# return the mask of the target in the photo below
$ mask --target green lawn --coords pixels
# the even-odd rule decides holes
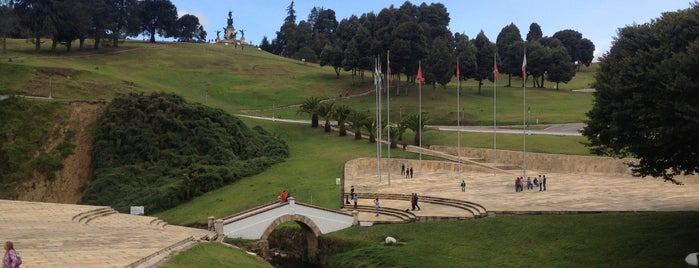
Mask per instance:
[[[427,223],[382,225],[367,227],[355,227],[330,234],[328,238],[342,240],[356,245],[330,257],[329,267],[684,267],[684,257],[699,248],[699,229],[693,228],[699,220],[699,212],[649,212],[639,213],[573,215],[507,216],[491,217],[475,220]],[[381,243],[386,236],[393,236],[402,244],[387,247]]]
[[[237,249],[233,249],[219,243],[201,243],[196,246],[167,260],[164,264],[157,266],[163,268],[178,268],[201,267],[228,267],[265,268],[274,267],[258,257],[252,256],[241,250]]]

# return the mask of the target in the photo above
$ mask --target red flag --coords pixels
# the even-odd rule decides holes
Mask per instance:
[[[421,66],[419,66],[418,71],[416,78],[421,84],[424,84],[425,82],[425,78],[424,78],[421,70]]]
[[[459,63],[457,60],[456,69],[456,81],[457,85],[460,84],[460,72]]]
[[[497,62],[495,59],[494,64],[494,81],[497,82],[499,78],[499,74]]]

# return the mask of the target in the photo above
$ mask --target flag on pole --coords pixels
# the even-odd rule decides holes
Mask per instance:
[[[526,51],[524,54],[522,66],[522,77],[525,82],[526,80],[526,65],[527,67]]]
[[[421,66],[419,66],[418,71],[416,78],[420,83],[420,84],[424,84],[425,82],[425,78],[424,78],[421,70]]]
[[[458,59],[457,58],[456,68],[456,72],[455,77],[456,75],[456,82],[458,86],[460,83],[460,71]]]
[[[494,59],[494,82],[497,82],[499,78],[499,74],[497,62],[497,59]]]
[[[375,69],[375,84],[378,88],[379,87],[382,85],[381,68],[380,62],[376,64]]]

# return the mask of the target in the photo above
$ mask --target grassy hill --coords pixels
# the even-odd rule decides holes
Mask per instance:
[[[247,112],[269,116],[276,115],[285,118],[306,118],[297,114],[295,105],[310,97],[333,98],[346,90],[353,95],[373,90],[371,72],[365,72],[364,82],[359,78],[352,79],[349,72],[343,72],[338,80],[331,68],[280,57],[250,47],[243,49],[217,44],[164,43],[154,44],[130,41],[124,43],[118,48],[105,47],[98,51],[90,50],[68,53],[33,52],[33,45],[22,40],[9,40],[9,53],[0,57],[0,94],[10,93],[53,97],[74,100],[112,99],[116,94],[134,91],[151,92],[163,91],[176,93],[192,101],[223,109],[231,113]],[[582,69],[570,84],[561,84],[560,90],[527,88],[527,106],[532,107],[532,120],[539,119],[540,123],[580,122],[591,105],[591,94],[573,93],[569,89],[590,87],[595,66]],[[452,83],[443,88],[439,85],[434,91],[428,84],[422,87],[423,110],[430,119],[429,124],[450,124],[456,122],[456,86]],[[467,124],[488,124],[492,123],[493,87],[487,81],[479,95],[475,81],[468,81],[462,85],[461,107]],[[499,124],[521,124],[522,99],[521,80],[512,78],[513,87],[507,87],[507,76],[503,74],[497,90]],[[404,81],[401,85],[400,95],[391,97],[391,118],[397,120],[409,113],[418,113],[418,89],[416,85],[409,85]],[[366,110],[373,114],[375,107],[374,94],[363,97],[337,100],[357,110]],[[553,88],[553,82],[546,85]]]

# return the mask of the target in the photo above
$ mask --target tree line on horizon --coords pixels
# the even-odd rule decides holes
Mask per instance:
[[[2,53],[6,53],[6,38],[26,38],[35,44],[35,51],[41,50],[42,39],[51,39],[51,50],[55,52],[59,44],[65,46],[67,51],[71,50],[72,44],[75,40],[79,40],[79,49],[84,49],[85,39],[94,39],[93,49],[98,49],[102,44],[102,40],[111,40],[111,46],[118,47],[119,40],[129,36],[134,37],[144,34],[150,37],[149,42],[155,42],[155,34],[168,38],[172,37],[181,42],[206,42],[206,32],[196,16],[190,14],[186,14],[178,18],[177,9],[169,0],[66,0],[59,1],[42,0],[0,0],[0,39],[2,39]]]
[[[527,56],[527,73],[535,87],[544,87],[545,79],[557,84],[569,82],[582,65],[588,66],[593,62],[595,45],[579,32],[569,29],[562,30],[549,37],[543,35],[540,25],[534,22],[529,27],[529,31],[524,40],[518,27],[512,23],[502,28],[494,44],[482,31],[473,39],[462,33],[452,33],[448,27],[450,20],[449,13],[443,4],[437,3],[415,5],[407,1],[397,8],[392,5],[376,14],[372,12],[352,16],[338,21],[333,10],[320,7],[312,7],[307,19],[296,23],[297,18],[293,0],[286,9],[287,15],[275,38],[270,41],[265,35],[261,41],[260,48],[274,54],[306,61],[332,66],[339,78],[340,70],[351,71],[353,76],[364,77],[364,71],[374,69],[374,58],[379,57],[385,60],[389,50],[391,72],[400,82],[400,75],[404,74],[409,82],[415,82],[419,62],[421,62],[425,83],[434,87],[438,84],[444,86],[454,77],[457,57],[460,68],[460,80],[474,79],[479,82],[479,92],[484,80],[493,80],[494,57],[500,72],[508,74],[508,86],[511,86],[511,76],[520,76],[525,48]]]

